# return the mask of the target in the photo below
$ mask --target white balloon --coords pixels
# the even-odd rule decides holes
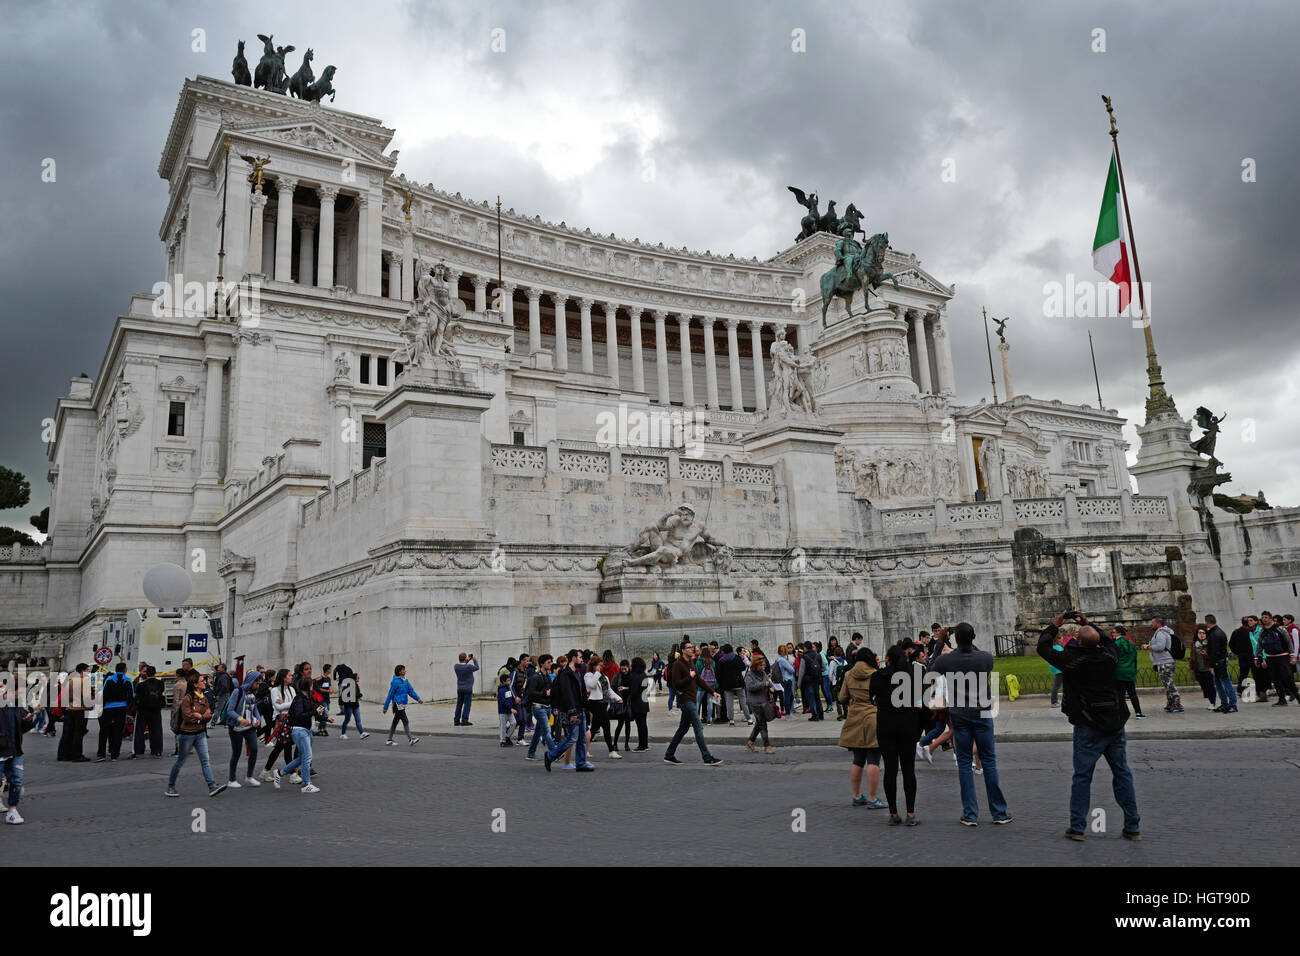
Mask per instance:
[[[189,597],[192,591],[192,584],[188,573],[181,567],[172,563],[161,563],[150,568],[144,575],[142,585],[145,596],[152,605],[161,608],[171,608],[180,607]]]

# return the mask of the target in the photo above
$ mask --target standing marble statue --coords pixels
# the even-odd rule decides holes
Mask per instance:
[[[391,355],[392,362],[411,368],[436,368],[441,363],[456,369],[460,364],[457,353],[451,342],[451,333],[465,309],[459,299],[452,300],[448,288],[448,271],[442,263],[431,268],[423,260],[417,259],[415,269],[416,278],[415,303],[399,321],[397,329],[404,341]]]
[[[984,478],[985,490],[990,499],[1001,495],[1001,483],[1000,472],[1001,460],[1000,451],[996,440],[992,438],[986,438],[981,444],[979,455],[980,470]]]
[[[814,361],[809,355],[797,353],[793,347],[785,338],[785,329],[780,327],[770,350],[772,365],[772,380],[769,390],[768,417],[786,417],[792,414],[814,415],[816,411],[811,378]]]

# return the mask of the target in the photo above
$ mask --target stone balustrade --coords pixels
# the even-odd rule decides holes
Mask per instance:
[[[674,449],[609,448],[586,442],[562,445],[532,446],[492,444],[491,454],[492,470],[503,475],[542,477],[553,474],[602,482],[614,477],[660,484],[675,479],[690,483],[757,486],[771,488],[776,485],[773,466],[735,462],[728,456],[718,459],[693,459]]]
[[[376,457],[369,468],[354,474],[329,488],[323,490],[300,506],[300,527],[319,520],[327,515],[351,507],[356,501],[370,502],[384,487],[385,459]]]
[[[1067,532],[1080,533],[1111,523],[1116,531],[1124,527],[1140,527],[1145,531],[1154,530],[1153,526],[1168,526],[1173,520],[1169,500],[1162,496],[1139,496],[1125,492],[1115,496],[1079,497],[1068,491],[1060,497],[1020,499],[1003,496],[1000,500],[954,503],[938,500],[933,503],[890,509],[877,509],[872,512],[872,534],[876,538],[903,535],[928,535],[978,529],[1012,532],[1019,527],[1063,527]]]
[[[46,550],[43,545],[27,545],[19,543],[15,543],[8,547],[0,548],[0,563],[9,564],[40,564],[46,561]]]

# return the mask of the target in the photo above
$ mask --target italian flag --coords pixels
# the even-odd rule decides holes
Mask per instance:
[[[1131,281],[1120,201],[1120,189],[1118,171],[1115,157],[1112,153],[1093,246],[1094,269],[1119,286],[1119,308],[1121,312],[1128,307],[1132,293]]]

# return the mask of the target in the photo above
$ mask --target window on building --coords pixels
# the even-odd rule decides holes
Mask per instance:
[[[370,355],[362,353],[359,357],[359,384],[370,384]]]
[[[513,444],[517,446],[522,446],[526,443],[525,438],[526,438],[524,430],[515,430],[513,433]]]
[[[386,457],[386,427],[383,423],[373,422],[365,422],[363,426],[363,456],[362,465],[363,469],[370,467],[371,462],[374,457]]]
[[[177,633],[167,634],[167,644],[166,649],[169,651],[178,651],[182,650],[183,638],[181,634]]]
[[[387,374],[387,366],[388,360],[384,357],[376,357],[376,369],[375,384],[385,387],[388,383]]]
[[[170,436],[184,436],[185,418],[185,402],[171,401],[169,405],[168,423],[167,434]]]

